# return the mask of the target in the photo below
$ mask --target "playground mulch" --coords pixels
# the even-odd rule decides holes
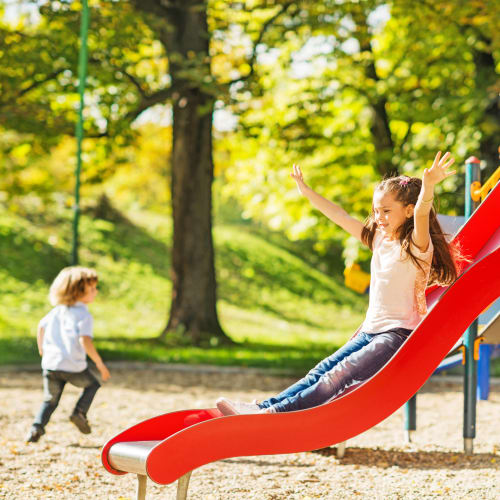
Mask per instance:
[[[489,401],[479,401],[477,409],[477,437],[474,442],[475,454],[470,456],[463,454],[462,426],[463,400],[461,384],[453,381],[430,381],[424,387],[418,397],[418,428],[413,444],[403,442],[403,411],[399,410],[379,425],[348,442],[344,458],[338,459],[334,448],[298,454],[233,458],[206,465],[193,471],[188,498],[208,500],[245,499],[382,499],[500,499],[500,385],[494,384]],[[180,409],[211,407],[219,394],[244,399],[263,398],[284,388],[293,379],[267,375],[253,371],[162,369],[149,366],[140,368],[111,365],[112,378],[98,393],[89,417],[94,432],[88,436],[81,435],[67,419],[79,392],[71,386],[66,389],[59,406],[39,443],[26,445],[24,438],[42,398],[40,373],[34,371],[0,370],[0,499],[106,499],[123,500],[135,498],[135,475],[112,476],[100,464],[100,449],[107,440],[119,431],[143,419],[162,413]],[[147,499],[174,499],[176,485],[161,486],[148,482]]]

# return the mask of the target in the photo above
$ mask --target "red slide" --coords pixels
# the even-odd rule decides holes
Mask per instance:
[[[105,468],[113,474],[125,474],[111,466],[108,460],[108,452],[113,444],[127,442],[154,441],[143,457],[148,476],[154,481],[161,484],[171,483],[190,471],[207,463],[231,457],[291,453],[314,450],[345,441],[365,431],[388,417],[418,391],[474,319],[500,295],[500,185],[496,186],[457,235],[463,252],[471,261],[456,282],[448,288],[434,288],[427,293],[429,312],[396,354],[377,374],[354,389],[323,405],[310,409],[286,413],[250,415],[224,416],[216,409],[188,410],[165,414],[142,422],[113,437],[103,448],[102,461]]]

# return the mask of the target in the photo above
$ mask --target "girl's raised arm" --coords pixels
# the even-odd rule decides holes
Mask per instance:
[[[293,165],[291,176],[297,184],[299,192],[307,198],[315,208],[316,208],[332,221],[360,241],[363,227],[363,223],[348,214],[343,208],[321,196],[304,183],[302,171],[298,165]]]
[[[441,159],[441,153],[439,150],[430,169],[424,169],[422,185],[418,200],[415,206],[414,215],[414,228],[412,236],[413,242],[418,246],[421,251],[426,251],[428,247],[430,238],[429,227],[429,214],[431,210],[434,197],[434,186],[446,178],[456,173],[456,170],[450,171],[446,170],[454,163],[454,159],[450,157],[450,153],[446,152]]]

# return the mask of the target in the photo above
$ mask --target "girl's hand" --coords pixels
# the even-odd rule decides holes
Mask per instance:
[[[450,171],[446,170],[454,163],[454,158],[450,157],[450,153],[446,152],[441,159],[441,151],[439,151],[436,156],[432,165],[430,169],[424,169],[423,178],[423,184],[432,187],[436,184],[440,182],[444,179],[456,173],[456,170]]]
[[[297,185],[299,192],[304,196],[304,192],[307,187],[303,179],[303,175],[299,166],[295,164],[294,164],[292,168],[292,173],[291,171],[290,175],[295,181]]]

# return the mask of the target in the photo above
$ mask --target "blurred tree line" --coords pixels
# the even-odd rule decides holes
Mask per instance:
[[[170,206],[174,223],[172,266],[173,290],[170,317],[164,332],[183,330],[195,343],[207,336],[225,338],[216,315],[216,291],[212,237],[212,182],[216,178],[216,193],[219,198],[236,201],[245,216],[287,232],[291,239],[315,238],[318,252],[327,252],[332,242],[346,237],[302,201],[288,177],[290,164],[300,163],[311,186],[363,219],[369,212],[373,184],[382,176],[399,173],[416,174],[431,161],[437,149],[451,150],[460,165],[471,153],[483,159],[485,178],[496,167],[500,140],[499,90],[500,36],[495,23],[500,17],[500,2],[493,0],[418,0],[327,0],[319,1],[253,0],[233,1],[211,0],[90,0],[91,20],[89,39],[89,74],[86,94],[83,184],[88,192],[105,190],[111,197],[161,211]],[[70,206],[73,183],[74,126],[77,112],[77,69],[80,1],[24,1],[25,14],[13,12],[12,2],[0,1],[0,90],[0,190],[8,200],[33,193],[47,201],[62,193]],[[442,185],[441,212],[461,214],[463,203],[463,175],[459,175]],[[347,251],[357,255],[359,248],[347,240]],[[213,117],[218,112],[218,128],[213,128]]]

